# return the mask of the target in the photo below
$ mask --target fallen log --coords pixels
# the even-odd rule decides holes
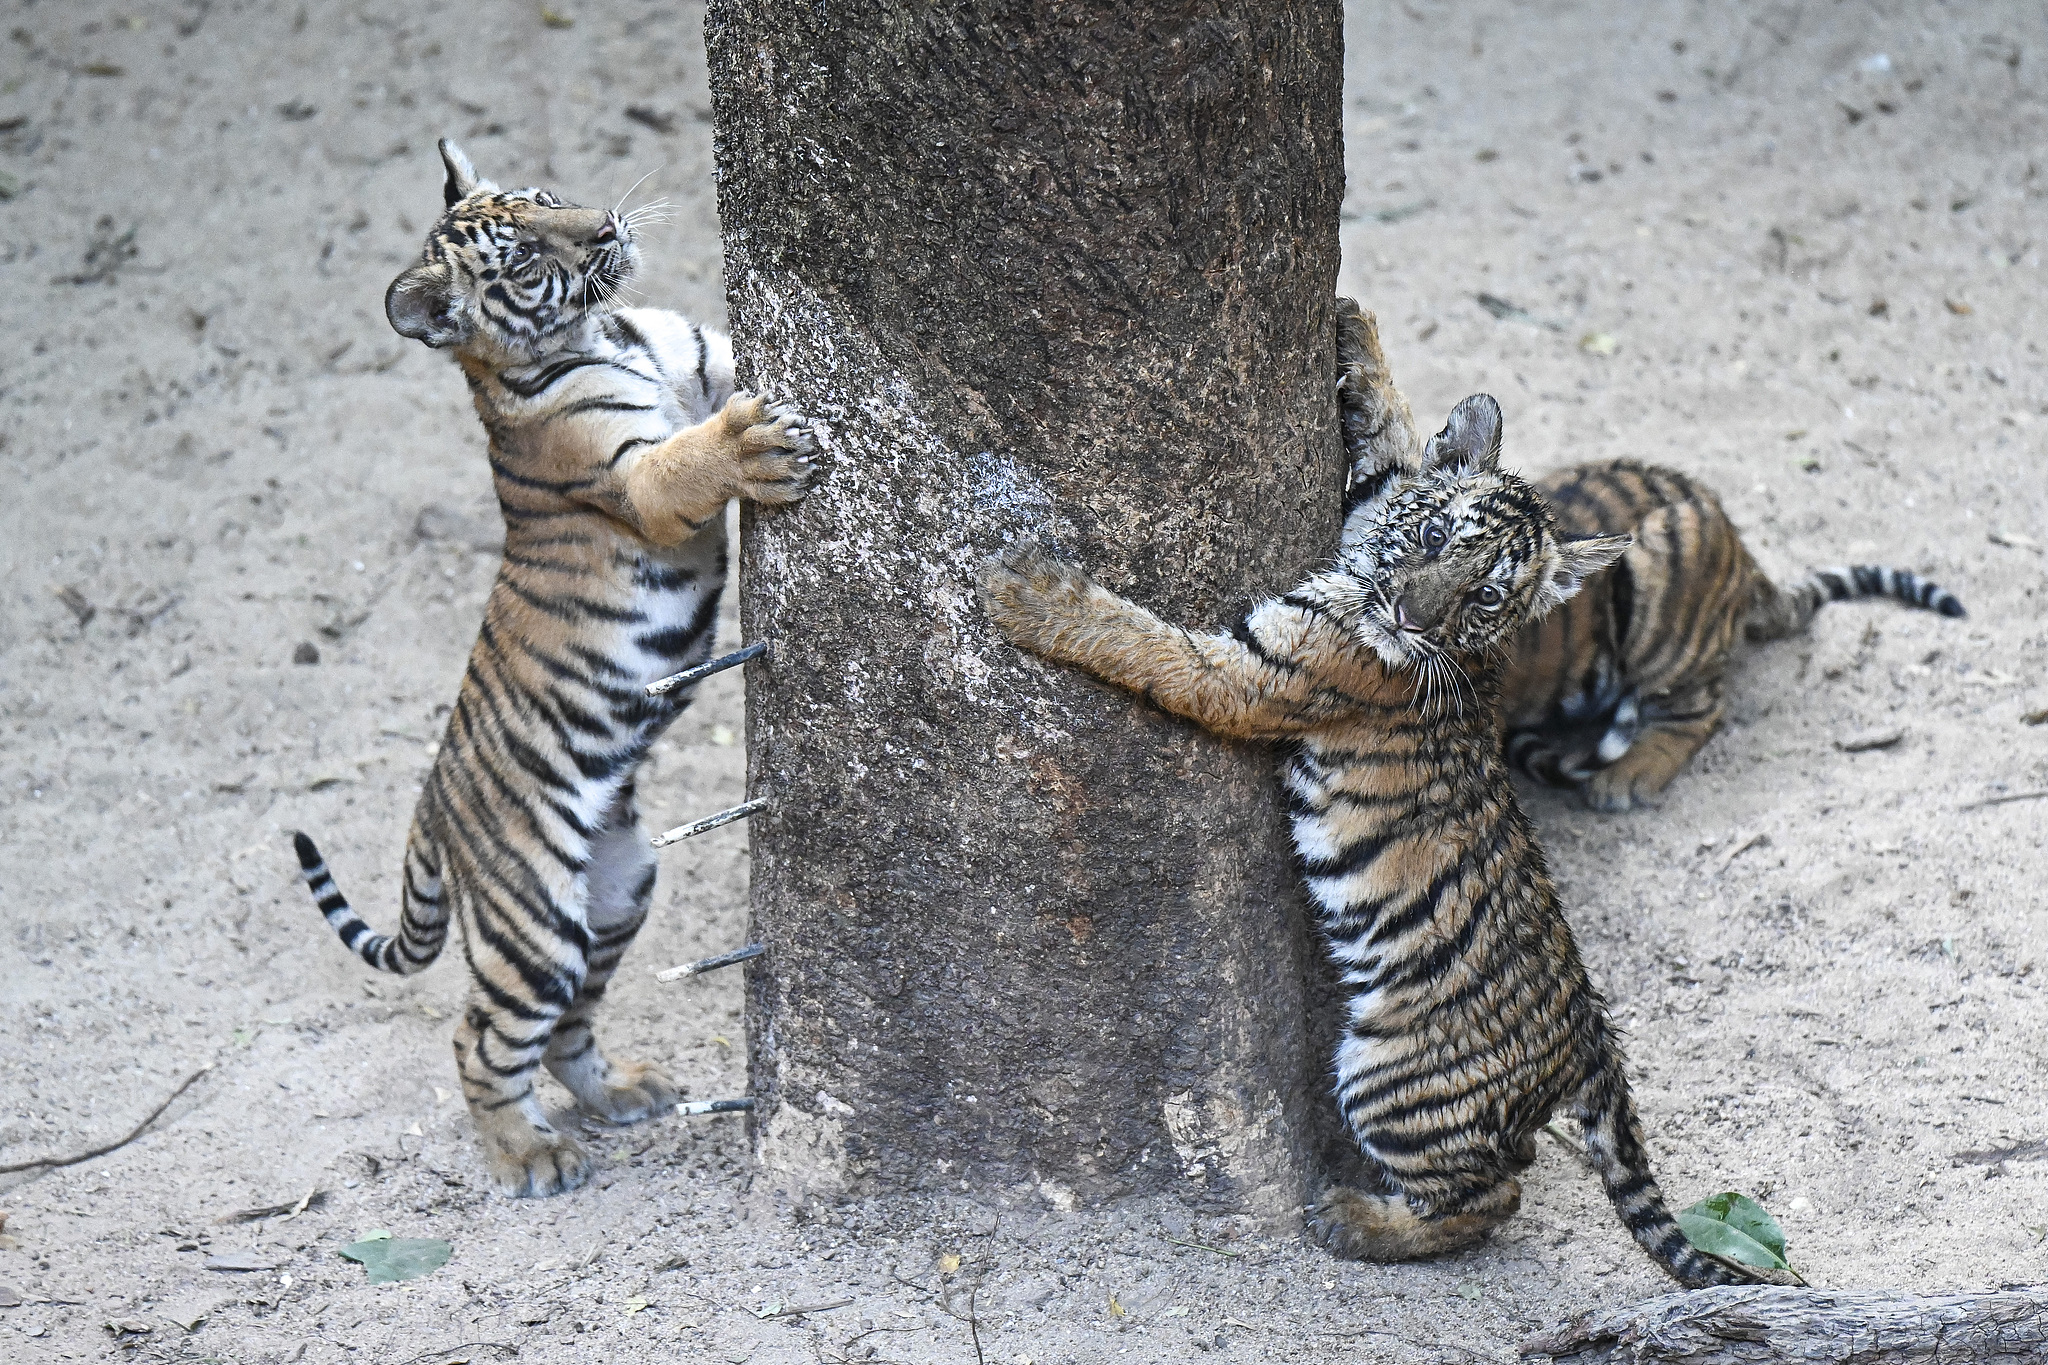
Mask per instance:
[[[2048,1361],[2048,1287],[2015,1285],[1984,1292],[1925,1296],[1886,1291],[1848,1292],[1763,1286],[1721,1288],[1663,1295],[1625,1308],[1578,1314],[1521,1343],[1520,1354],[1532,1365],[1814,1365],[1960,1365]]]

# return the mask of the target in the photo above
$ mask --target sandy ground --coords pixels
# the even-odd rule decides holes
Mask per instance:
[[[1661,1291],[1567,1151],[1546,1147],[1520,1216],[1481,1250],[1431,1266],[1341,1266],[1287,1236],[1206,1223],[1151,1203],[1095,1217],[962,1207],[792,1210],[746,1192],[743,1133],[731,1120],[665,1121],[604,1136],[595,1186],[547,1203],[506,1203],[487,1193],[446,1051],[461,971],[370,982],[309,911],[281,830],[316,829],[357,903],[387,921],[407,814],[492,575],[494,521],[478,431],[452,367],[386,330],[379,299],[438,206],[433,137],[457,134],[488,174],[613,199],[644,171],[677,214],[650,242],[649,298],[712,319],[722,311],[698,6],[560,4],[573,27],[547,26],[535,5],[10,3],[0,77],[0,447],[14,489],[1,513],[0,1163],[115,1139],[202,1062],[215,1064],[146,1137],[102,1160],[1,1182],[0,1359],[280,1361],[727,1361],[1496,1360],[1556,1313]],[[2027,319],[2044,317],[2043,37],[2033,5],[1413,4],[1354,12],[1346,285],[1381,313],[1398,373],[1425,422],[1475,388],[1503,400],[1511,457],[1536,470],[1583,457],[1644,454],[1709,476],[1770,567],[1881,558],[1933,573],[1971,607],[1962,623],[1876,606],[1838,608],[1741,669],[1731,725],[1656,812],[1600,819],[1548,794],[1531,797],[1595,970],[1632,1032],[1640,1101],[1674,1199],[1745,1188],[1783,1215],[1797,1262],[1821,1284],[1940,1288],[2048,1278],[2048,1161],[1953,1158],[2044,1137],[2045,802],[1967,803],[2047,787],[2044,607],[2044,539],[2047,384]],[[668,854],[658,910],[613,994],[608,1036],[625,1052],[664,1060],[696,1099],[742,1089],[736,979],[663,988],[649,970],[737,944],[743,921],[744,829],[735,826]],[[741,792],[738,683],[722,678],[675,729],[644,789],[654,827],[726,806]],[[453,1242],[453,1262],[408,1286],[373,1288],[335,1250],[369,1227]],[[1873,727],[1904,731],[1891,749],[1844,754],[1835,741]],[[325,1192],[296,1219],[222,1218]],[[1483,291],[1526,311],[1497,320],[1474,301]]]

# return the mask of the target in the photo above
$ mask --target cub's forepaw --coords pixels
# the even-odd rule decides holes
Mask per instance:
[[[1325,1192],[1307,1211],[1305,1229],[1308,1239],[1343,1259],[1389,1260],[1383,1246],[1384,1201],[1341,1187],[1333,1187]]]
[[[1041,546],[1029,545],[1014,548],[983,562],[979,577],[980,592],[990,617],[1007,636],[1021,644],[1037,644],[1066,607],[1078,606],[1094,584],[1078,566],[1054,557]]]
[[[816,433],[809,418],[784,404],[748,394],[736,395],[724,409],[728,430],[736,430],[739,497],[773,506],[793,503],[808,493],[818,478]]]
[[[1637,808],[1653,808],[1661,804],[1661,787],[1651,785],[1648,779],[1624,770],[1609,768],[1597,772],[1584,783],[1583,792],[1587,805],[1593,810],[1607,814],[1624,813]]]

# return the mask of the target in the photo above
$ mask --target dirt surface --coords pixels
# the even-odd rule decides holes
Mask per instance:
[[[379,300],[437,208],[436,134],[462,136],[487,174],[613,200],[645,171],[677,216],[649,242],[648,298],[714,319],[721,311],[697,6],[532,6],[11,3],[0,82],[0,446],[13,481],[1,532],[0,1164],[116,1139],[203,1062],[215,1065],[142,1139],[101,1160],[1,1182],[0,1359],[286,1361],[783,1361],[1508,1360],[1517,1337],[1567,1309],[1622,1303],[1663,1289],[1563,1147],[1546,1145],[1521,1214],[1483,1249],[1429,1266],[1341,1266],[1282,1232],[1199,1223],[1152,1203],[1095,1216],[960,1206],[791,1210],[746,1182],[744,1133],[733,1120],[672,1120],[602,1135],[594,1187],[545,1203],[507,1203],[487,1193],[446,1050],[462,970],[374,981],[332,941],[294,880],[284,830],[314,829],[358,905],[388,923],[407,812],[476,625],[496,539],[479,431],[450,365],[387,331]],[[1829,609],[1811,635],[1752,655],[1737,678],[1733,722],[1656,811],[1611,819],[1532,795],[1591,962],[1629,1028],[1644,1117],[1673,1199],[1744,1188],[1782,1215],[1798,1265],[1828,1286],[1939,1289],[2048,1278],[2048,1149],[1956,1158],[2044,1139],[2045,802],[1969,803],[2048,788],[2044,622],[2047,384],[2027,321],[2047,315],[2039,12],[2029,5],[1455,6],[1419,2],[1353,13],[1346,283],[1381,314],[1396,369],[1426,423],[1475,388],[1502,399],[1512,459],[1532,468],[1621,453],[1673,461],[1712,480],[1770,568],[1880,558],[1932,573],[1970,605],[1961,623],[1875,605]],[[656,915],[614,989],[609,1039],[670,1066],[695,1099],[741,1090],[737,979],[662,987],[651,970],[736,944],[743,923],[744,827],[669,852]],[[741,789],[738,685],[723,678],[677,726],[642,789],[655,828],[731,804]],[[412,1284],[372,1288],[336,1248],[376,1227],[454,1243],[452,1262]],[[220,1220],[323,1191],[294,1219]],[[1898,729],[1891,747],[1842,753],[1839,740]]]

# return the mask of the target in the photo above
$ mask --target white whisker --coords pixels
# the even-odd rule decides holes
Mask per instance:
[[[658,172],[663,166],[657,166],[636,179],[621,196],[613,211],[615,213],[620,213],[633,192],[647,179]]]

